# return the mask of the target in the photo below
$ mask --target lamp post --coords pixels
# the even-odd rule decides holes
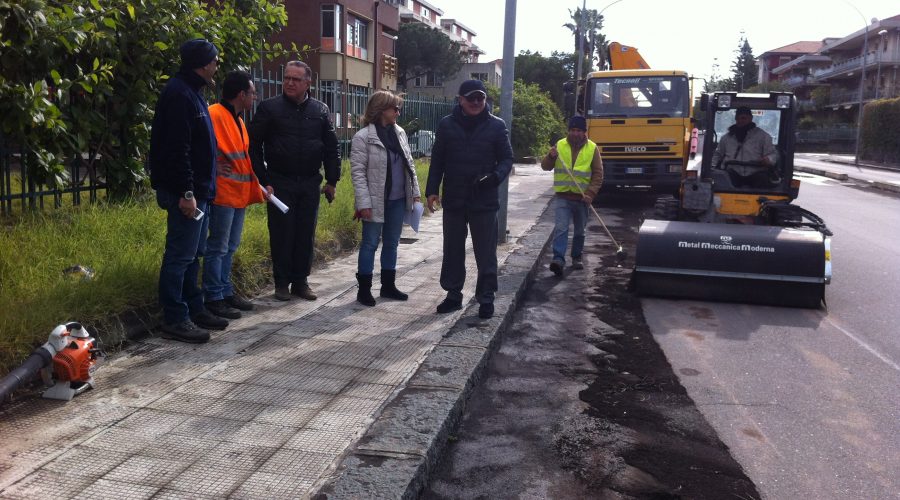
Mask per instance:
[[[881,62],[883,51],[884,53],[885,36],[887,33],[887,29],[883,29],[878,32],[878,34],[881,38],[880,44],[878,50],[878,58],[877,73],[875,85],[876,85],[875,92],[875,100],[879,100],[879,90],[881,85],[880,81],[881,71]]]
[[[868,38],[868,22],[863,15],[863,17],[865,24],[864,37],[861,62],[861,76],[859,86],[859,96],[857,124],[856,131],[854,161],[855,166],[859,169],[859,153],[860,139],[864,102],[864,86],[866,71],[867,42]],[[854,7],[853,7],[858,12],[860,11]]]

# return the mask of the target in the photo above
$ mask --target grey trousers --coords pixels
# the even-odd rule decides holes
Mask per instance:
[[[443,212],[443,259],[440,280],[441,287],[446,290],[448,298],[461,301],[466,274],[465,262],[466,258],[465,249],[467,233],[470,229],[478,273],[475,294],[476,299],[480,304],[493,303],[498,286],[498,268],[496,251],[497,241],[497,211],[486,211],[472,212],[468,210],[445,210]]]

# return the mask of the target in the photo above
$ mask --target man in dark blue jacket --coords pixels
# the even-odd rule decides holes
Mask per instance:
[[[193,343],[209,341],[209,332],[203,328],[224,329],[228,324],[227,320],[211,315],[204,307],[202,290],[197,286],[199,267],[209,220],[204,216],[210,202],[215,196],[215,171],[216,141],[206,102],[201,92],[203,87],[211,82],[217,68],[217,48],[205,39],[193,39],[180,46],[181,67],[165,86],[157,102],[151,131],[150,168],[151,185],[156,191],[158,205],[167,212],[167,227],[166,242],[159,277],[159,299],[164,313],[163,337]]]
[[[512,168],[513,154],[506,125],[503,120],[492,115],[486,107],[486,90],[481,80],[469,80],[462,83],[459,89],[458,105],[454,107],[452,114],[443,118],[439,123],[433,148],[426,193],[429,210],[433,212],[443,182],[443,259],[440,282],[447,295],[445,299],[436,309],[439,314],[462,309],[462,290],[465,280],[465,249],[467,232],[470,231],[478,272],[475,294],[479,305],[479,318],[491,318],[494,312],[494,295],[497,289],[497,260],[496,253],[498,224],[497,213],[499,209],[498,186],[506,179]]]

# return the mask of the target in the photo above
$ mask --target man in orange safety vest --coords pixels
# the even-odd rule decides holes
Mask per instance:
[[[202,286],[207,310],[220,317],[231,319],[241,318],[241,311],[253,310],[253,304],[236,293],[230,279],[233,256],[240,243],[247,205],[264,201],[270,193],[264,193],[253,171],[249,155],[249,136],[241,115],[245,111],[251,109],[257,94],[250,75],[242,71],[232,71],[224,78],[222,101],[209,107],[209,113],[217,140],[217,159],[216,195],[209,209],[209,234],[205,245]]]

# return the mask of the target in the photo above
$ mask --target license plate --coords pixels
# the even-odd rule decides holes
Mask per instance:
[[[629,174],[641,174],[642,172],[642,168],[640,167],[627,167],[626,169],[626,173]]]

